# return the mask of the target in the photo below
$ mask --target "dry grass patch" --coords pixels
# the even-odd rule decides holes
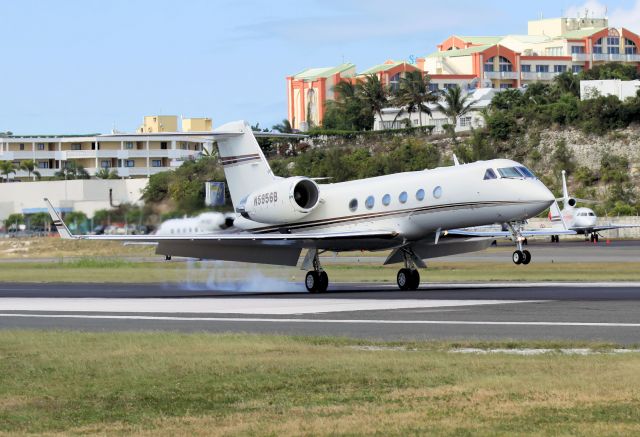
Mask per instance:
[[[630,434],[640,431],[640,354],[572,356],[553,354],[534,356],[453,354],[448,351],[461,345],[454,343],[381,343],[340,339],[280,337],[273,336],[148,333],[98,334],[0,331],[0,433],[14,434],[151,435],[403,435],[504,435],[579,434],[583,435]],[[517,343],[465,344],[478,347],[585,347],[589,344]],[[603,350],[607,345],[593,345]],[[380,350],[364,350],[357,346]]]

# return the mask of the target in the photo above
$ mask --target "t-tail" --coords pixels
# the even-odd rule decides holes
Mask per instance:
[[[216,139],[221,163],[224,170],[233,206],[236,210],[245,197],[251,193],[274,182],[279,178],[274,175],[254,135],[250,125],[242,120],[225,124],[214,130],[214,134],[219,132],[221,135]]]

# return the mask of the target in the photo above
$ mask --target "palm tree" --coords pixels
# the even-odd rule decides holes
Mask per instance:
[[[32,174],[38,179],[40,179],[41,175],[40,174],[36,169],[36,165],[35,161],[31,160],[26,160],[21,162],[19,166],[20,170],[26,171],[28,172],[28,176],[30,179]]]
[[[0,164],[0,173],[5,176],[5,177],[7,181],[9,180],[9,176],[11,173],[15,173],[15,167],[12,161],[1,161]]]
[[[360,83],[356,88],[357,95],[363,102],[368,109],[379,116],[380,121],[382,121],[382,109],[386,107],[388,103],[388,92],[376,74],[371,74],[366,76],[364,82]]]
[[[394,104],[400,107],[406,108],[406,111],[410,114],[416,110],[419,114],[419,123],[422,127],[422,112],[431,116],[431,111],[427,105],[429,103],[433,103],[437,102],[437,97],[430,91],[429,86],[430,81],[429,77],[420,71],[416,70],[405,73],[405,77],[401,77],[398,91],[394,99]]]
[[[474,101],[470,100],[470,94],[463,94],[461,87],[457,86],[449,87],[443,95],[443,101],[436,104],[439,110],[449,118],[453,122],[449,128],[454,142],[455,144],[457,140],[455,129],[460,118],[469,112]]]
[[[569,93],[579,98],[580,92],[580,81],[576,75],[571,72],[565,72],[558,75],[554,78],[554,84],[557,89],[562,93]]]
[[[281,133],[293,133],[293,130],[290,122],[288,119],[284,119],[283,118],[282,123],[277,124],[272,127],[272,130],[277,131]]]

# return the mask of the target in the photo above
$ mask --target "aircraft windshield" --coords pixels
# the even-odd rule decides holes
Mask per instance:
[[[504,178],[521,178],[524,176],[514,167],[509,167],[505,168],[499,168],[498,171],[501,177]]]
[[[531,178],[535,179],[536,177],[529,169],[523,166],[516,167],[516,169],[526,178]]]

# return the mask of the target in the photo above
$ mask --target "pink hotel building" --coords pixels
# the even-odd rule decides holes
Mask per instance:
[[[430,76],[433,89],[441,89],[456,85],[466,88],[480,87],[511,88],[538,81],[551,81],[557,75],[567,71],[576,73],[602,63],[613,62],[630,63],[640,69],[640,36],[624,28],[610,28],[607,18],[586,18],[557,18],[529,21],[527,35],[485,36],[451,36],[437,46],[437,51],[410,64],[402,61],[388,61],[357,74],[354,64],[343,64],[335,67],[321,68],[310,68],[287,78],[288,118],[294,128],[304,130],[311,125],[322,125],[326,101],[334,99],[333,85],[342,80],[357,81],[369,74],[377,74],[384,84],[392,88],[396,86],[406,71],[421,70]]]

